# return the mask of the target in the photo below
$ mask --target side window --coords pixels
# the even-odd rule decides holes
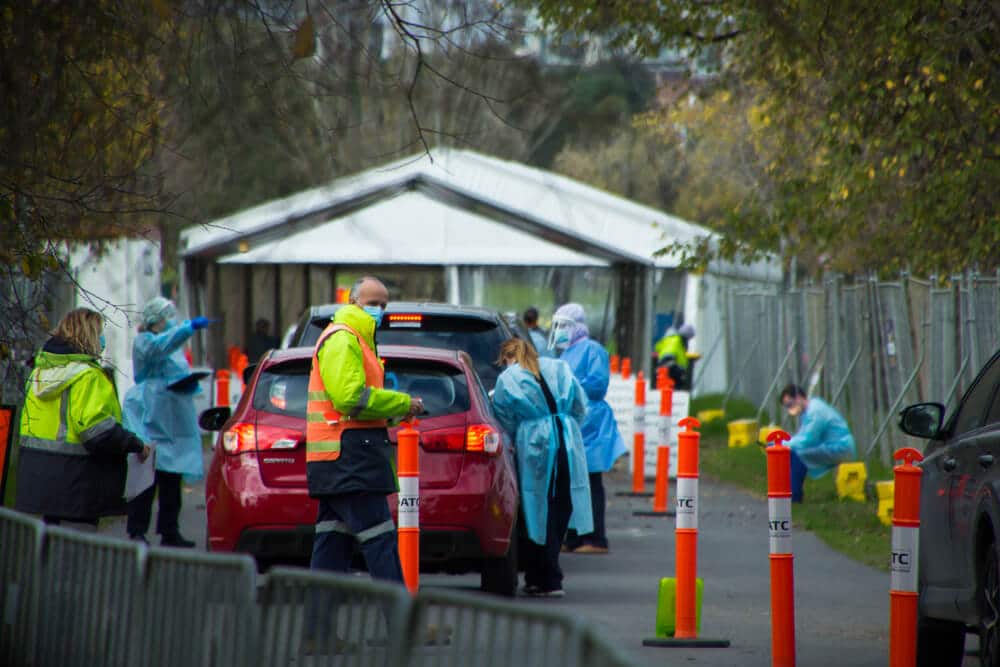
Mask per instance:
[[[986,424],[994,425],[995,424],[1000,424],[1000,386],[998,386],[994,392],[992,403],[986,419]],[[1000,360],[994,364],[995,365],[1000,365]]]
[[[958,435],[982,427],[986,421],[988,412],[992,417],[991,421],[997,420],[997,411],[996,398],[998,381],[1000,381],[1000,357],[994,357],[965,396],[954,419],[954,426],[952,430],[952,435]]]

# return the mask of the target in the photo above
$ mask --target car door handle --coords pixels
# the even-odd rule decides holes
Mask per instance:
[[[948,457],[943,459],[941,463],[941,467],[944,471],[949,472],[954,471],[957,466],[957,460],[953,457]]]
[[[978,461],[981,467],[985,469],[990,467],[994,464],[994,459],[993,455],[989,454],[982,454],[978,457]]]

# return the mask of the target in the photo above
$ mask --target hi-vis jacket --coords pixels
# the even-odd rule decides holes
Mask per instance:
[[[114,385],[99,366],[95,357],[80,353],[59,339],[52,338],[37,356],[27,386],[27,394],[21,417],[17,485],[16,510],[72,520],[92,521],[101,516],[125,513],[123,496],[126,468],[125,453],[142,451],[143,442],[121,426],[121,413]]]
[[[361,491],[390,494],[397,490],[392,462],[393,455],[386,428],[388,419],[404,416],[409,411],[410,399],[408,394],[384,389],[384,371],[376,352],[374,339],[375,321],[355,304],[338,309],[333,321],[321,335],[315,347],[309,385],[306,450],[308,488],[311,496],[334,495]]]

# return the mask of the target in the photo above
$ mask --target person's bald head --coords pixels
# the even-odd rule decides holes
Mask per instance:
[[[356,281],[352,287],[350,293],[350,303],[354,304],[360,307],[371,306],[378,306],[385,309],[388,299],[388,291],[385,285],[378,279],[372,276],[364,276]]]

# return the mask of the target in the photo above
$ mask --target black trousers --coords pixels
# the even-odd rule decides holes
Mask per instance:
[[[179,516],[181,508],[181,491],[182,475],[156,469],[154,485],[128,502],[127,515],[127,531],[129,536],[145,535],[150,526],[154,496],[159,490],[159,507],[156,532],[162,536],[171,537],[179,535]]]
[[[607,538],[605,524],[606,497],[603,482],[603,473],[596,472],[588,474],[590,487],[593,522],[594,532],[580,536],[575,530],[568,531],[565,542],[568,549],[573,550],[584,544],[606,548],[610,547]]]
[[[554,483],[550,486],[546,532],[546,544],[540,545],[527,539],[522,557],[525,567],[525,581],[527,586],[536,586],[545,591],[561,589],[563,576],[559,563],[559,554],[572,512],[568,458],[565,446],[560,446],[556,459]]]

